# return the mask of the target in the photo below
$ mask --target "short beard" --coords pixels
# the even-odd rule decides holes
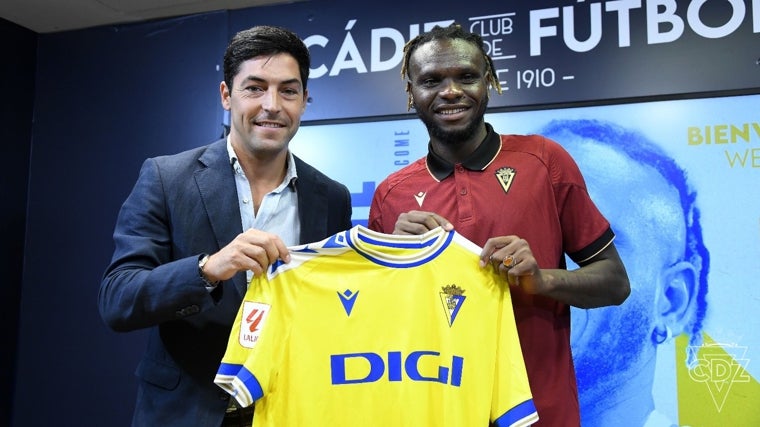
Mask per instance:
[[[600,336],[593,348],[573,348],[577,384],[581,406],[588,408],[589,413],[593,407],[609,408],[609,402],[617,402],[620,379],[628,380],[637,375],[636,370],[640,370],[642,362],[641,358],[646,346],[651,346],[650,331],[653,320],[648,313],[651,308],[649,303],[640,296],[634,296],[626,301],[626,317],[616,316],[606,324],[606,333]]]
[[[426,127],[431,138],[435,139],[446,145],[453,146],[458,145],[472,137],[480,128],[484,123],[483,119],[487,106],[487,102],[480,105],[477,116],[463,129],[457,130],[447,130],[436,124],[432,118],[420,114],[419,109],[414,108],[418,116]]]

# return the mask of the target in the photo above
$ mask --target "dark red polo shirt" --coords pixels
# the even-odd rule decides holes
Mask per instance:
[[[399,214],[414,210],[432,211],[451,221],[457,231],[481,247],[490,237],[516,235],[527,240],[540,268],[565,268],[565,252],[577,263],[581,264],[608,245],[614,237],[609,224],[589,197],[582,175],[570,155],[556,142],[537,135],[497,135],[487,123],[488,136],[472,156],[459,164],[450,164],[430,150],[427,156],[392,174],[377,187],[370,210],[369,228],[391,234]],[[566,426],[580,425],[578,398],[570,347],[570,306],[549,298],[525,294],[517,287],[512,290],[518,332],[534,399],[540,419],[538,426]]]

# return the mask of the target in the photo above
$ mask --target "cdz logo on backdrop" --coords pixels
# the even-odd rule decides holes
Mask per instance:
[[[365,383],[372,383],[380,380],[387,375],[387,380],[393,382],[403,381],[405,376],[410,381],[424,381],[437,382],[459,387],[461,383],[463,370],[464,358],[457,356],[452,356],[450,366],[436,365],[442,357],[438,351],[414,351],[405,356],[399,351],[389,351],[386,356],[371,352],[330,355],[332,385],[339,385]],[[437,367],[437,372],[433,373],[420,371],[434,371]],[[347,369],[347,365],[352,367],[355,369]],[[369,371],[365,370],[368,365]],[[434,369],[429,369],[433,365]],[[351,370],[351,374],[346,372]]]
[[[698,354],[698,358],[688,372],[692,380],[706,385],[718,412],[721,412],[733,385],[737,383],[748,383],[752,380],[746,369],[750,361],[746,357],[747,347],[734,344],[722,344],[716,343],[699,346],[690,346],[689,350],[694,354]]]
[[[316,79],[327,75],[331,77],[337,76],[344,70],[352,70],[357,73],[389,71],[401,64],[404,43],[424,31],[428,31],[436,25],[446,26],[456,21],[472,32],[476,32],[483,37],[487,51],[494,59],[514,59],[518,50],[525,51],[524,47],[519,46],[509,37],[527,31],[528,37],[520,37],[517,41],[529,40],[528,51],[531,57],[542,56],[542,42],[558,39],[571,51],[581,53],[591,51],[600,45],[603,38],[616,38],[618,48],[629,47],[634,39],[642,41],[643,37],[631,37],[633,32],[646,32],[646,44],[651,45],[675,42],[683,36],[687,28],[704,39],[722,38],[735,33],[749,15],[753,33],[760,33],[760,0],[729,0],[725,2],[709,2],[705,0],[691,0],[687,4],[673,0],[650,0],[587,2],[582,0],[570,2],[565,6],[524,11],[516,4],[509,10],[501,10],[479,16],[468,17],[463,20],[455,18],[420,24],[410,24],[406,32],[390,27],[354,29],[358,18],[349,19],[344,27],[346,33],[341,43],[320,34],[310,35],[303,40],[312,52],[327,55],[328,61],[317,64],[310,72],[310,77]],[[712,15],[722,16],[719,22],[705,22],[702,17]],[[603,29],[616,27],[618,31],[603,33]],[[369,49],[366,49],[366,31],[369,31]],[[580,24],[585,28],[574,28]]]

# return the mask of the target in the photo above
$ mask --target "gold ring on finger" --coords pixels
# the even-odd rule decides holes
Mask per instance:
[[[503,261],[504,266],[508,269],[510,269],[516,265],[514,257],[515,256],[509,255],[505,257]]]

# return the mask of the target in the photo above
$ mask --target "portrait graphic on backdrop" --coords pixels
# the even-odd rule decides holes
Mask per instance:
[[[702,324],[707,306],[705,298],[707,291],[708,253],[703,243],[699,211],[696,205],[696,193],[690,188],[683,170],[657,146],[640,134],[608,122],[593,120],[560,120],[551,122],[539,132],[560,142],[576,160],[584,174],[590,194],[610,221],[616,234],[616,242],[631,279],[631,297],[620,306],[586,310],[572,308],[572,342],[584,426],[672,426],[676,421],[657,410],[652,394],[657,350],[662,345],[673,345],[673,337],[686,333],[692,346],[700,346]],[[693,367],[695,355],[689,360],[675,361]]]

